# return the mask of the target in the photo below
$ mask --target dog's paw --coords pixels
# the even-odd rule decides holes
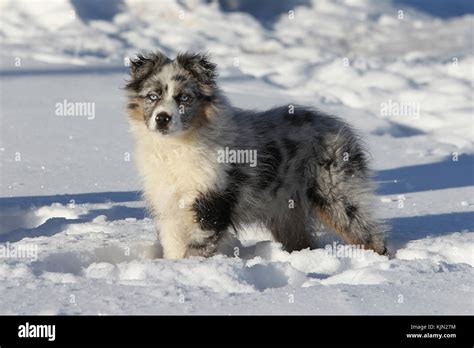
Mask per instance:
[[[186,258],[195,256],[208,257],[209,257],[215,254],[217,245],[213,243],[208,243],[206,244],[189,246],[185,254]]]
[[[215,254],[219,240],[221,235],[212,231],[204,231],[198,228],[193,232],[193,238],[189,242],[186,253],[185,252],[185,257],[200,256],[205,257],[209,257]]]

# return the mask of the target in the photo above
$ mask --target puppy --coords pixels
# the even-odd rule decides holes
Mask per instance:
[[[367,156],[352,128],[339,119],[306,107],[287,105],[261,112],[244,110],[232,106],[216,84],[216,67],[205,54],[179,54],[173,61],[161,53],[141,55],[131,61],[131,78],[127,86],[130,127],[136,143],[135,155],[138,169],[143,181],[143,194],[154,220],[163,249],[165,258],[176,259],[192,256],[212,256],[222,238],[231,228],[238,232],[242,225],[256,223],[266,227],[287,252],[312,247],[312,230],[317,222],[322,222],[349,244],[357,244],[381,254],[386,253],[383,227],[371,217],[370,206],[372,195]]]

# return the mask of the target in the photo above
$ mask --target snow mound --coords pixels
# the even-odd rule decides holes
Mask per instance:
[[[427,259],[437,262],[456,263],[464,263],[474,267],[474,233],[454,233],[450,235],[441,237],[428,237],[424,239],[409,242],[405,248],[397,251],[397,258],[406,260]]]

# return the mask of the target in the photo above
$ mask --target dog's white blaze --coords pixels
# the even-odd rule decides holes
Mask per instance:
[[[175,93],[175,89],[176,85],[174,80],[171,79],[176,73],[176,68],[171,64],[164,67],[163,68],[159,75],[160,76],[160,80],[163,85],[167,85],[167,91],[163,93],[162,99],[158,105],[155,108],[151,117],[148,122],[148,127],[152,130],[156,130],[157,126],[156,117],[159,113],[164,112],[171,116],[171,120],[168,127],[169,131],[174,132],[180,132],[183,128],[180,115],[178,106],[176,102],[173,97]]]

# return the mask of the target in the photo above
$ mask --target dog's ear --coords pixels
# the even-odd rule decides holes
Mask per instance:
[[[140,88],[142,83],[145,78],[168,62],[170,60],[165,55],[160,52],[145,54],[137,54],[136,58],[130,59],[130,74],[132,78],[131,82],[126,85],[127,89],[131,89],[137,92]]]
[[[216,86],[216,79],[217,75],[216,68],[216,64],[210,62],[208,55],[200,53],[189,53],[187,52],[178,54],[176,61],[198,81],[202,88],[204,93],[208,95],[212,95],[214,90]]]
[[[153,65],[151,59],[149,59],[147,55],[141,54],[137,54],[136,58],[130,59],[130,74],[134,79],[141,78],[146,75],[151,69]]]

